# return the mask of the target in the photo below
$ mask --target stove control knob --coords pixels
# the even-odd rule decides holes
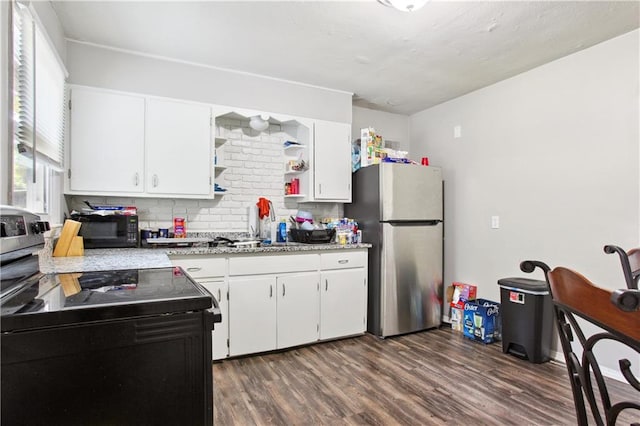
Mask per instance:
[[[38,234],[41,232],[40,229],[40,228],[37,222],[34,222],[30,224],[31,232],[34,234]]]
[[[43,233],[50,229],[49,224],[48,222],[44,221],[38,221],[30,224],[31,230],[34,234],[38,234]]]

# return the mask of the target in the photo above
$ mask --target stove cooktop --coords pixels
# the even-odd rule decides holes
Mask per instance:
[[[111,320],[136,316],[176,313],[210,308],[214,304],[217,308],[217,303],[208,292],[190,278],[178,267],[165,268],[56,274],[44,275],[33,281],[26,281],[23,287],[2,299],[0,307],[1,317],[0,326],[2,332],[15,331],[23,329],[78,323],[88,321]]]

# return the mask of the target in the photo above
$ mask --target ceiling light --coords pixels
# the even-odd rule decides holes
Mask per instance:
[[[412,12],[417,10],[423,7],[429,0],[377,0],[382,4],[386,6],[392,7],[398,10],[406,12]]]
[[[269,115],[259,115],[251,117],[249,124],[249,126],[253,129],[257,131],[262,131],[266,130],[269,126],[268,118],[269,119]]]

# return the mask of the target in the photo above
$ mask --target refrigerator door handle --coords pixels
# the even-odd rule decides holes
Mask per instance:
[[[381,223],[387,223],[393,226],[435,226],[444,222],[441,220],[389,220],[385,221],[381,221]]]

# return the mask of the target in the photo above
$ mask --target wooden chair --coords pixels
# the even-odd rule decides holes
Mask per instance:
[[[552,270],[544,263],[536,261],[524,261],[520,266],[524,272],[531,272],[537,267],[541,268],[550,287],[559,335],[571,384],[578,425],[588,425],[587,404],[597,425],[614,425],[621,412],[630,410],[640,418],[640,383],[633,373],[629,359],[619,359],[620,372],[635,391],[629,396],[629,400],[612,403],[594,350],[599,343],[605,341],[615,341],[627,346],[640,355],[640,310],[624,311],[611,302],[612,292],[596,286],[582,275],[567,268],[559,267]],[[576,317],[581,318],[603,329],[587,337]],[[579,350],[575,352],[572,341]]]

